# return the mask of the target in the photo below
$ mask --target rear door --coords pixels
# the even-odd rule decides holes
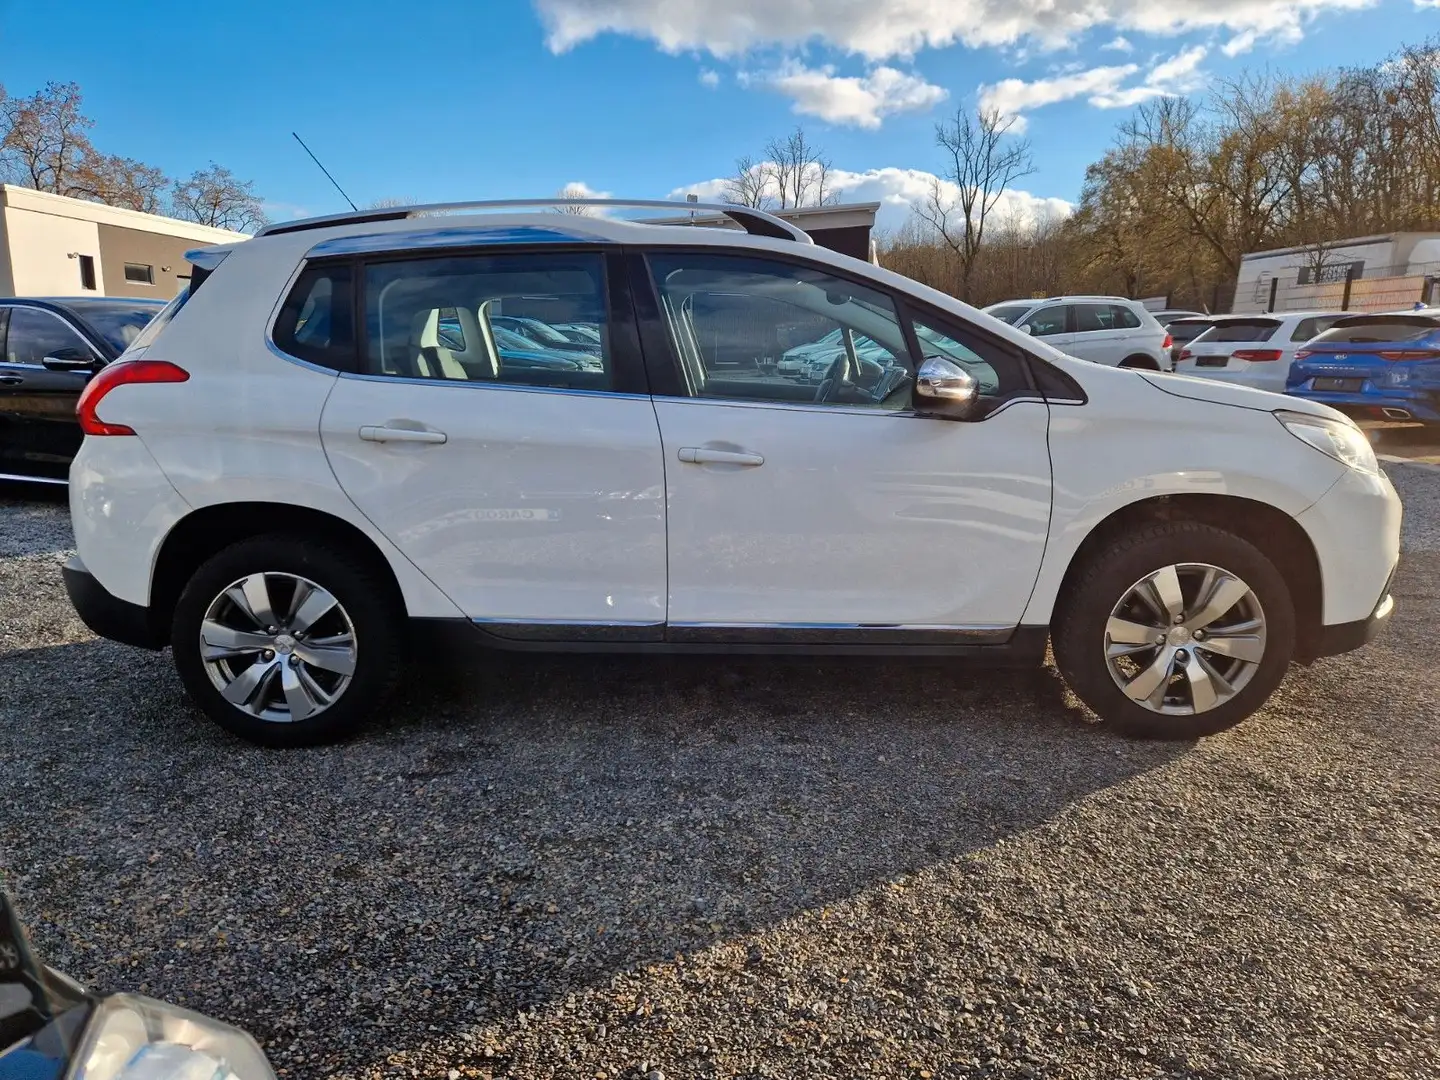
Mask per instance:
[[[17,305],[7,309],[4,358],[0,365],[0,472],[30,479],[66,481],[70,462],[83,438],[74,414],[78,397],[100,361],[97,351],[68,320],[47,309]],[[88,365],[77,370],[51,370],[45,359]]]
[[[602,248],[377,257],[356,266],[363,306],[359,371],[340,375],[323,411],[320,434],[337,479],[355,505],[472,619],[506,638],[567,636],[637,640],[662,637],[666,589],[664,472],[655,410],[648,395],[624,279],[610,290]],[[563,356],[517,352],[498,343],[490,315],[594,324],[601,330],[602,350]],[[349,296],[349,279],[308,285],[303,276],[276,330],[280,348],[288,327],[301,338],[315,319],[304,315],[306,287]]]
[[[1125,329],[1117,325],[1116,306],[1104,303],[1076,303],[1071,306],[1074,335],[1073,343],[1068,351],[1085,359],[1112,366],[1118,365],[1128,354]]]

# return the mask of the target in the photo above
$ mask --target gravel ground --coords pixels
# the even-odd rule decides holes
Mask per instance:
[[[1128,743],[1088,723],[1051,674],[1009,675],[933,665],[502,658],[464,672],[418,670],[387,721],[345,747],[266,752],[231,741],[189,709],[167,659],[94,640],[70,613],[57,571],[71,542],[63,504],[0,491],[0,761],[7,763],[0,864],[49,960],[97,987],[142,990],[216,1015],[253,1030],[284,1077],[720,1077],[1415,1078],[1440,1076],[1440,642],[1433,632],[1440,566],[1440,470],[1392,466],[1409,512],[1395,626],[1368,650],[1295,671],[1268,707],[1240,729],[1193,746]]]

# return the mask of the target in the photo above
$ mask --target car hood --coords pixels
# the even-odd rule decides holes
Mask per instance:
[[[1271,412],[1283,410],[1350,422],[1343,414],[1328,406],[1308,400],[1221,381],[1176,374],[1151,373],[1140,371],[1136,375],[1163,392],[1193,400]]]

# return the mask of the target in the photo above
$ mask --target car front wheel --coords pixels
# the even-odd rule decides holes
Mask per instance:
[[[1193,522],[1166,522],[1143,528],[1096,554],[1079,572],[1062,604],[1052,639],[1057,665],[1072,690],[1104,720],[1126,733],[1140,737],[1186,739],[1212,734],[1237,724],[1259,708],[1282,681],[1294,652],[1296,631],[1292,599],[1284,577],[1257,547],[1222,528]]]
[[[381,701],[396,679],[401,642],[400,621],[390,589],[361,561],[326,545],[284,535],[245,540],[219,552],[198,569],[185,588],[175,610],[172,638],[176,667],[190,695],[213,721],[243,739],[269,745],[304,745],[333,739],[354,731]]]

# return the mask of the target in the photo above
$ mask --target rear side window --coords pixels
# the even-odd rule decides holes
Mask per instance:
[[[607,391],[614,387],[605,330],[607,306],[603,257],[591,254],[527,253],[519,254],[447,256],[378,262],[366,266],[364,275],[365,371],[373,375],[451,382],[503,383],[572,390]],[[554,323],[583,322],[601,328],[601,342],[593,349],[558,349],[536,338],[564,337],[550,330]],[[526,325],[536,336],[525,336],[513,327]]]
[[[1306,342],[1328,329],[1340,318],[1345,317],[1336,315],[1306,318],[1299,321],[1292,333],[1290,340],[1294,342]]]
[[[355,351],[352,281],[350,264],[323,264],[306,268],[286,300],[276,321],[273,336],[276,346],[288,354],[321,366],[338,370],[353,370]]]
[[[1268,341],[1280,326],[1280,321],[1272,319],[1234,319],[1217,323],[1194,339],[1195,343],[1208,342],[1243,343]]]
[[[1138,317],[1126,307],[1108,304],[1092,304],[1087,303],[1074,305],[1076,332],[1090,332],[1134,328],[1139,327],[1140,323]]]
[[[1430,334],[1440,326],[1435,319],[1423,316],[1380,316],[1345,319],[1343,325],[1334,326],[1314,339],[1319,342],[1366,343],[1414,340]]]

